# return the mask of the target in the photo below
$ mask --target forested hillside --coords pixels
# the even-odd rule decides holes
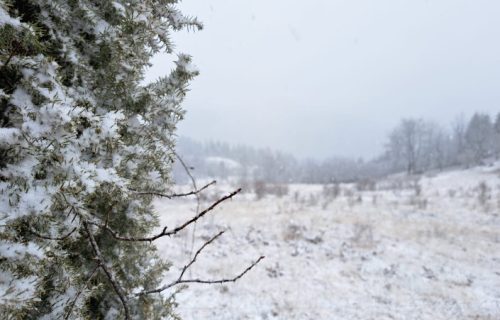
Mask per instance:
[[[194,170],[195,175],[201,178],[230,179],[243,182],[254,181],[263,181],[273,183],[323,183],[346,182],[375,179],[394,173],[403,172],[410,174],[422,173],[431,170],[441,170],[452,167],[468,167],[492,162],[500,156],[500,113],[493,119],[488,114],[476,113],[468,120],[462,116],[455,118],[447,128],[430,121],[421,119],[403,119],[397,127],[391,130],[386,139],[385,150],[372,159],[341,157],[332,157],[323,160],[297,157],[291,154],[268,148],[257,148],[244,145],[232,145],[224,142],[208,141],[200,142],[182,136],[178,142],[178,151]],[[174,176],[178,182],[184,182],[186,178],[183,168],[178,164],[174,169]],[[332,156],[336,151],[332,150]]]

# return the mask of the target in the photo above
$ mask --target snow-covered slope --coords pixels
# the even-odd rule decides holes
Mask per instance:
[[[291,185],[289,194],[283,198],[267,197],[256,202],[253,194],[245,194],[225,203],[197,224],[193,251],[220,230],[228,229],[225,235],[205,250],[191,271],[191,277],[210,279],[230,277],[238,273],[260,255],[265,255],[266,259],[236,283],[221,285],[192,285],[178,295],[180,316],[184,319],[430,319],[500,319],[500,183],[498,166],[447,172],[425,177],[394,176],[378,182],[375,189],[352,185],[340,185],[341,194],[335,198],[320,185]],[[158,245],[164,257],[173,261],[171,276],[175,277],[189,259],[192,243],[192,229],[171,239],[163,239]],[[163,200],[155,203],[165,225],[174,226],[194,214],[194,201],[181,200],[171,201]],[[218,186],[217,190],[207,191],[208,198],[231,191],[231,186]]]

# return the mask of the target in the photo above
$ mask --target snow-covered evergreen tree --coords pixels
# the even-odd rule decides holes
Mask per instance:
[[[137,189],[165,192],[168,187],[172,160],[173,132],[183,113],[179,105],[185,94],[188,81],[197,74],[189,56],[178,54],[175,67],[167,77],[145,86],[141,85],[142,77],[152,55],[161,50],[174,54],[168,32],[188,28],[202,28],[197,20],[183,16],[175,7],[176,0],[8,0],[0,2],[0,319],[161,319],[171,314],[171,302],[158,294],[138,295],[133,294],[157,287],[168,266],[157,257],[154,246],[147,242],[118,241],[103,225],[124,236],[145,236],[158,222],[152,208],[150,195],[137,193]]]

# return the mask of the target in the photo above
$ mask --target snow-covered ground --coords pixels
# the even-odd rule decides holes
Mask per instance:
[[[378,182],[375,189],[371,186],[340,185],[340,195],[334,198],[334,191],[326,192],[320,185],[291,185],[288,195],[281,198],[269,196],[257,201],[254,194],[242,194],[223,204],[197,223],[193,245],[193,228],[170,239],[163,239],[158,244],[162,255],[173,262],[171,277],[175,276],[189,259],[189,254],[221,229],[228,231],[203,252],[187,276],[205,279],[229,278],[239,273],[261,255],[267,256],[258,266],[235,283],[219,285],[192,284],[177,296],[179,315],[184,319],[326,319],[500,319],[500,191],[499,166],[453,171],[410,179],[403,176],[394,176]],[[174,226],[194,215],[195,201],[185,200],[159,200],[155,205],[165,226]],[[219,185],[206,191],[205,207],[219,195],[228,194],[232,186]]]

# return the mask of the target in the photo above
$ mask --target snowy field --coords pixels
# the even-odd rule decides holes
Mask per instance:
[[[267,256],[260,264],[236,283],[217,285],[192,284],[177,296],[179,314],[184,320],[215,319],[431,319],[500,319],[500,183],[498,166],[454,171],[411,179],[400,176],[361,185],[345,184],[327,189],[318,185],[291,185],[285,197],[267,196],[257,201],[252,193],[241,194],[221,206],[198,222],[193,243],[193,229],[158,243],[162,255],[173,262],[172,279],[189,260],[189,255],[219,230],[228,230],[225,234],[205,250],[187,275],[196,278],[209,279],[228,278],[239,273],[261,255]],[[196,205],[194,200],[161,200],[155,204],[165,226],[174,226],[193,216]],[[216,197],[232,191],[231,185],[218,185],[206,191],[202,207],[208,206]]]

